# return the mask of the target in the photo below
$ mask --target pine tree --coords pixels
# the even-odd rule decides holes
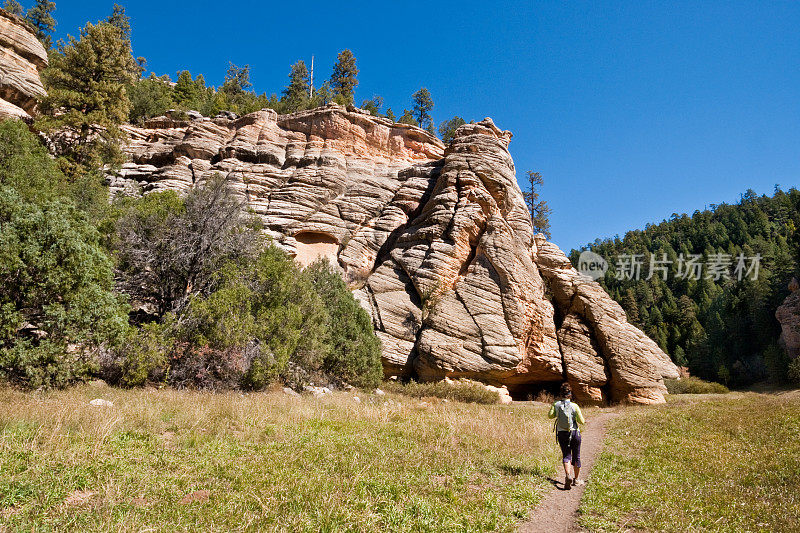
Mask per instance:
[[[27,12],[26,17],[27,21],[31,23],[36,29],[38,38],[42,43],[46,49],[50,49],[52,45],[52,40],[51,35],[55,28],[56,22],[52,14],[55,9],[55,2],[47,0],[36,0],[34,6]]]
[[[635,325],[639,325],[640,323],[639,309],[632,289],[628,289],[622,301],[622,305],[627,315],[629,322]]]
[[[284,111],[289,112],[293,112],[305,108],[309,97],[309,72],[303,60],[299,60],[291,66],[291,71],[289,76],[290,82],[288,86],[284,89],[282,101],[284,105]]]
[[[416,120],[413,116],[412,111],[405,108],[403,114],[397,122],[402,124],[406,124],[410,125],[419,126],[418,122]]]
[[[423,87],[412,95],[413,104],[413,109],[412,113],[418,125],[433,134],[434,132],[432,118],[430,114],[434,106],[434,103],[431,95],[428,89]]]
[[[339,53],[331,75],[330,84],[333,94],[334,100],[341,104],[348,105],[352,104],[354,100],[354,92],[355,88],[358,84],[357,76],[359,71],[356,65],[356,60],[354,55],[348,48]]]
[[[541,233],[545,235],[547,239],[551,238],[549,217],[552,212],[546,201],[539,199],[539,193],[538,189],[543,185],[543,179],[540,173],[528,170],[527,175],[529,183],[529,190],[523,193],[524,200],[529,210],[533,227],[535,233]]]
[[[132,123],[151,117],[162,115],[175,106],[174,90],[167,75],[159,77],[152,73],[148,78],[141,79],[126,89],[131,103],[130,112],[130,119]]]
[[[131,33],[130,18],[126,15],[125,8],[118,4],[114,4],[112,14],[105,21],[118,28],[125,38],[130,39]]]
[[[140,69],[131,54],[130,41],[117,27],[106,22],[95,25],[89,23],[80,31],[80,40],[70,36],[68,43],[60,43],[57,49],[50,54],[50,65],[41,75],[48,93],[40,105],[44,114],[37,122],[39,128],[53,133],[57,153],[62,156],[62,169],[73,178],[83,170],[96,169],[103,165],[118,162],[120,155],[118,143],[122,136],[118,126],[129,118],[130,103],[126,88],[137,80]]]
[[[387,108],[385,115],[386,118],[394,122],[395,120],[396,122],[396,118],[391,108]]]
[[[13,15],[20,17],[24,17],[24,10],[22,6],[15,0],[6,0],[3,6],[4,10]]]
[[[369,111],[371,115],[376,116],[380,116],[380,109],[383,105],[383,98],[376,95],[372,99],[363,101],[361,107],[363,109]]]
[[[228,95],[233,97],[249,91],[252,87],[250,80],[250,65],[246,65],[241,68],[230,61],[221,90]]]
[[[179,72],[175,87],[174,88],[174,97],[176,102],[180,105],[192,108],[196,106],[202,95],[199,87],[196,81],[194,81],[190,72],[186,70]]]
[[[456,116],[451,119],[447,121],[441,123],[439,127],[439,134],[442,140],[446,143],[448,143],[452,141],[455,135],[455,132],[459,126],[467,123],[461,116]]]

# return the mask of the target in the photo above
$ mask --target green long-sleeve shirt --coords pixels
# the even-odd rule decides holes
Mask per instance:
[[[565,404],[570,403],[574,409],[574,420],[577,426],[573,428],[557,426],[556,431],[570,431],[574,429],[578,429],[577,425],[578,424],[585,424],[585,419],[578,405],[568,400],[562,400],[557,402],[553,403],[548,414],[548,418],[552,419],[556,418],[561,404]]]

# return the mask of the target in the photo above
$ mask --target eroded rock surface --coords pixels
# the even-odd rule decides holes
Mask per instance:
[[[332,105],[282,117],[267,109],[239,118],[152,119],[143,128],[127,127],[130,160],[118,174],[109,178],[113,190],[124,190],[138,184],[145,192],[167,189],[185,191],[216,173],[227,176],[263,221],[272,238],[305,265],[321,254],[338,264],[347,283],[370,314],[382,343],[385,374],[417,377],[421,379],[468,378],[515,390],[530,384],[556,383],[567,377],[581,401],[663,402],[663,377],[677,377],[677,369],[653,341],[628,322],[622,309],[595,283],[581,278],[558,247],[534,235],[508,150],[511,134],[497,128],[490,119],[460,127],[449,146],[417,127],[396,124],[354,108]]]
[[[38,100],[47,95],[39,77],[39,72],[47,66],[47,54],[43,46],[37,38],[33,27],[18,17],[0,9],[0,119],[17,118],[28,120],[35,111]]]

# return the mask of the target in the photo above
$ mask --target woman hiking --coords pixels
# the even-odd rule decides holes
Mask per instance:
[[[578,424],[585,424],[585,420],[579,406],[571,401],[572,395],[571,386],[566,382],[561,385],[560,394],[561,400],[554,403],[551,407],[548,415],[550,419],[556,419],[555,426],[557,439],[562,452],[565,477],[564,485],[566,490],[570,489],[572,485],[583,485],[584,481],[579,479],[581,464],[580,458],[581,436]],[[575,475],[570,475],[570,464],[571,464]]]

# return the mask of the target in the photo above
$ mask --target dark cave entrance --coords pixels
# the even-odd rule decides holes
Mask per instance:
[[[514,401],[534,401],[551,402],[557,400],[559,391],[562,381],[554,381],[550,382],[544,382],[507,385],[508,390]]]

